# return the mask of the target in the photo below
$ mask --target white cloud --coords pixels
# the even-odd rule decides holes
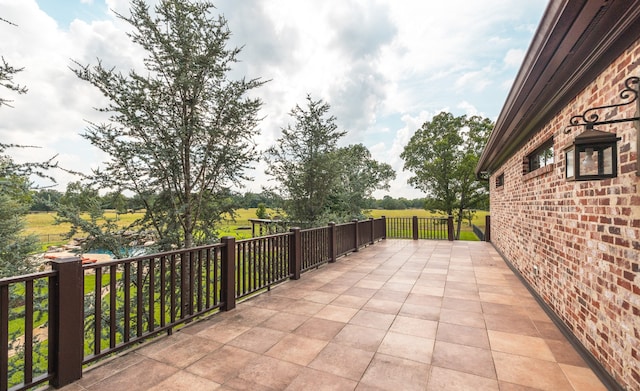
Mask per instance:
[[[477,108],[473,105],[470,103],[466,101],[461,101],[456,107],[462,110],[466,116],[474,116],[478,115],[482,116],[483,114],[479,112]]]
[[[510,67],[514,67],[519,68],[524,58],[526,52],[522,49],[509,49],[505,55],[504,59],[503,59],[505,66]]]
[[[450,0],[443,2],[403,2],[388,0],[329,0],[320,2],[292,0],[220,0],[215,3],[218,11],[225,15],[232,33],[231,45],[244,47],[232,73],[233,77],[263,78],[272,81],[252,93],[263,100],[261,134],[256,140],[260,149],[269,147],[290,120],[288,113],[298,103],[303,104],[307,92],[330,103],[341,128],[349,132],[346,142],[366,144],[376,159],[390,163],[399,174],[390,194],[395,196],[419,195],[405,183],[410,173],[402,172],[402,160],[398,157],[414,131],[443,108],[451,108],[457,114],[483,113],[496,118],[512,80],[544,7],[539,0],[488,0],[481,2]],[[105,157],[80,136],[88,121],[101,118],[92,108],[104,104],[103,98],[94,88],[76,78],[69,69],[73,58],[83,64],[95,63],[97,58],[123,71],[140,66],[143,53],[124,35],[127,25],[114,17],[110,9],[127,16],[130,0],[80,0],[78,6],[91,6],[91,12],[72,12],[85,18],[70,21],[63,27],[37,7],[36,0],[0,0],[3,17],[19,24],[18,28],[0,23],[0,53],[15,66],[24,66],[25,70],[16,76],[16,81],[29,87],[28,95],[13,96],[15,109],[0,108],[0,141],[35,144],[44,147],[36,152],[16,151],[16,159],[31,159],[35,156],[48,157],[58,153],[61,163],[73,168],[94,169]],[[266,180],[260,164],[253,172],[256,179],[249,188],[256,191]],[[70,179],[59,173],[62,184]]]

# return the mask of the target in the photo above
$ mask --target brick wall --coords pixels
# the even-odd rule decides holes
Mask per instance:
[[[591,107],[622,102],[619,95],[627,76],[640,76],[640,41],[634,44],[564,108],[491,177],[491,198],[492,242],[518,270],[585,347],[623,387],[640,391],[640,178],[638,174],[638,130],[632,122],[596,127],[600,130],[616,133],[621,139],[618,143],[618,177],[599,181],[567,181],[564,174],[565,164],[564,150],[584,128],[576,127],[568,135],[563,132],[571,117]],[[554,146],[554,164],[523,175],[523,162],[526,156],[552,137]],[[618,109],[616,118],[637,116],[635,106]],[[496,189],[496,177],[504,173],[504,185]],[[534,274],[534,266],[538,267],[538,274]]]

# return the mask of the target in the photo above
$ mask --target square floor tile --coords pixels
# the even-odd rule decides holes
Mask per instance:
[[[381,289],[376,292],[372,297],[374,299],[392,301],[403,303],[406,299],[409,291],[400,291],[388,289]]]
[[[308,366],[312,368],[357,381],[360,379],[370,363],[374,353],[359,349],[354,348],[344,345],[333,343],[329,343]]]
[[[284,312],[280,312],[260,324],[260,326],[277,330],[282,331],[289,332],[294,330],[308,319],[310,317],[305,315],[293,314]]]
[[[263,353],[267,351],[288,334],[282,331],[261,327],[254,327],[226,344],[257,353]]]
[[[357,325],[385,330],[389,328],[395,318],[395,316],[391,314],[386,314],[370,311],[360,310],[352,317],[349,323]]]
[[[426,320],[414,318],[413,317],[397,316],[394,321],[389,330],[393,332],[426,338],[431,339],[435,339],[438,323],[438,322],[431,320]]]
[[[467,373],[439,367],[432,366],[428,384],[427,391],[458,391],[462,390],[485,391],[500,391],[497,380]]]
[[[315,290],[317,291],[312,291],[303,297],[305,300],[317,303],[325,304],[329,303],[339,296],[335,293],[324,292]]]
[[[376,390],[421,391],[426,389],[429,377],[429,373],[430,365],[383,354],[376,354],[361,380],[362,389],[367,389],[366,385]]]
[[[383,339],[386,334],[384,330],[377,329],[361,326],[348,324],[333,338],[332,342],[367,351],[375,352],[378,348]]]
[[[476,375],[492,379],[496,379],[496,374],[490,350],[475,347],[467,346],[440,341],[436,341],[433,353],[432,365]]]
[[[442,296],[422,294],[412,292],[408,296],[404,303],[407,304],[423,305],[425,306],[442,307]]]
[[[250,327],[241,325],[233,321],[226,320],[216,323],[209,327],[200,331],[196,335],[199,337],[205,338],[224,344],[237,337],[250,329]]]
[[[184,371],[180,371],[148,390],[149,391],[181,391],[185,390],[196,391],[207,391],[219,388],[220,384],[212,381],[189,373]]]
[[[242,349],[231,346],[224,346],[219,349],[205,356],[186,368],[185,370],[200,377],[208,379],[221,384],[233,377],[250,362],[260,357],[258,354]]]
[[[541,335],[538,330],[531,320],[527,317],[515,315],[500,315],[484,314],[487,330],[499,331],[516,334],[538,337]]]
[[[312,316],[314,315],[323,308],[324,308],[325,304],[312,302],[304,300],[299,300],[295,306],[282,310],[285,312],[294,314]]]
[[[566,376],[559,364],[552,362],[505,353],[493,351],[493,354],[498,380],[547,391],[572,391],[573,389]]]
[[[410,304],[405,302],[397,315],[436,321],[440,319],[441,307],[427,306],[420,305],[414,304]]]
[[[446,342],[454,343],[462,345],[477,347],[485,349],[489,349],[490,347],[487,330],[483,328],[479,328],[441,322],[438,326],[436,340]]]
[[[467,300],[449,297],[444,297],[442,303],[442,307],[445,308],[452,309],[460,311],[475,312],[480,313],[482,312],[482,308],[479,301],[471,300]]]
[[[314,317],[346,323],[358,312],[358,309],[352,308],[329,304],[315,314]]]
[[[294,332],[294,334],[316,339],[328,341],[332,340],[345,326],[345,323],[321,318],[311,317],[304,323],[297,328]]]
[[[301,372],[304,367],[292,363],[265,356],[261,357],[249,363],[239,371],[238,378],[254,383],[259,384],[277,390],[281,390],[287,387]]]
[[[485,321],[483,315],[479,313],[475,312],[453,310],[453,309],[442,308],[440,314],[440,322],[456,324],[466,326],[481,328],[485,328]]]
[[[358,383],[357,381],[348,379],[329,373],[309,368],[303,368],[298,376],[286,387],[285,391],[307,391],[311,390],[316,391],[351,391],[355,389]]]
[[[555,361],[555,359],[545,340],[541,338],[522,335],[489,330],[488,335],[492,350],[507,353],[544,360],[549,361]]]
[[[551,340],[564,341],[565,337],[555,324],[551,322],[540,321],[532,320],[540,336],[548,340],[551,339]]]
[[[570,343],[566,340],[545,339],[546,344],[548,345],[554,357],[556,362],[569,365],[581,367],[588,367],[588,365],[580,355]]]
[[[351,308],[361,309],[367,302],[370,298],[361,297],[346,295],[341,295],[331,302],[332,305],[341,306]]]
[[[562,370],[575,390],[586,391],[605,391],[606,388],[594,373],[589,368],[573,366],[572,365],[560,364]]]
[[[380,300],[372,298],[361,308],[365,310],[378,312],[390,314],[394,314],[394,315],[398,313],[403,304],[404,303],[396,301]]]
[[[391,356],[407,359],[427,364],[431,363],[434,344],[434,340],[415,336],[390,332],[387,333],[379,347],[377,352]]]
[[[177,343],[169,343],[170,339],[161,340],[148,346],[159,347],[164,347],[164,349],[155,349],[146,355],[151,358],[178,368],[183,368],[191,364],[207,354],[219,348],[223,344],[201,337],[186,334],[177,341]],[[139,353],[144,355],[144,350],[140,349]]]
[[[311,362],[326,345],[329,342],[293,334],[289,334],[283,338],[264,354],[282,360],[302,365],[306,365]]]
[[[178,368],[150,359],[145,359],[110,376],[92,385],[90,389],[100,391],[111,391],[115,389],[124,389],[134,391],[141,390],[145,390],[154,386],[169,378],[177,372]]]

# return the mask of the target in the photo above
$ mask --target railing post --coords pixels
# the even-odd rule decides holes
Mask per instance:
[[[382,235],[382,239],[386,239],[387,237],[387,231],[386,216],[382,216],[381,218],[383,223],[382,225],[383,229]]]
[[[300,278],[301,272],[302,244],[301,229],[298,227],[294,227],[289,230],[293,233],[290,241],[289,264],[291,279],[296,280]]]
[[[447,219],[448,236],[448,240],[450,241],[454,241],[454,229],[453,216],[449,215]]]
[[[491,233],[490,215],[486,215],[488,216],[485,216],[485,240],[486,242],[490,242],[491,240],[490,231]]]
[[[374,218],[370,218],[370,244],[374,244],[375,240],[375,222]]]
[[[354,252],[359,252],[359,224],[358,219],[353,219],[352,222],[354,225]]]
[[[235,280],[235,271],[236,249],[235,237],[229,236],[221,237],[221,243],[225,245],[222,247],[221,266],[221,299],[224,303],[221,310],[226,311],[234,309],[236,305],[235,288],[236,283]]]
[[[337,236],[334,222],[329,222],[328,227],[329,225],[329,263],[333,263],[336,262],[337,256]]]
[[[57,272],[57,282],[50,290],[50,321],[49,340],[53,342],[49,348],[53,350],[49,354],[53,361],[53,369],[55,376],[51,381],[51,385],[58,388],[74,382],[82,377],[82,367],[84,344],[84,315],[83,311],[84,289],[83,268],[79,257],[55,259],[51,261],[52,269]]]
[[[418,230],[418,218],[417,216],[413,216],[412,222],[413,240],[417,240],[419,239]]]

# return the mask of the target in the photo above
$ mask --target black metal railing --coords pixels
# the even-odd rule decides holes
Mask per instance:
[[[453,235],[453,217],[420,217],[414,216],[412,217],[402,217],[386,218],[386,238],[405,239],[411,239],[416,240],[421,239],[450,240],[454,240]]]
[[[453,219],[386,218],[385,217],[303,230],[294,227],[289,232],[237,241],[232,237],[222,238],[219,244],[86,265],[82,265],[79,257],[51,260],[52,271],[0,280],[0,391],[28,389],[48,381],[54,388],[66,385],[80,378],[83,366],[161,333],[171,334],[174,329],[200,316],[233,309],[237,301],[270,289],[273,285],[288,279],[299,279],[302,272],[333,262],[339,257],[386,238],[407,238],[452,239]]]

